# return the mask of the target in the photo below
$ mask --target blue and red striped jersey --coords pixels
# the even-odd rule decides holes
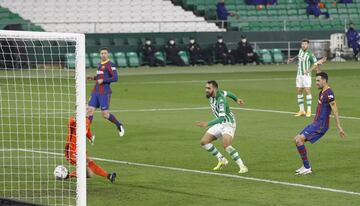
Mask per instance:
[[[97,81],[92,91],[93,93],[104,94],[108,94],[112,92],[110,86],[111,82],[115,82],[118,81],[118,75],[116,69],[116,65],[112,62],[109,59],[108,61],[102,62],[98,64],[98,67],[97,72],[94,80],[103,79],[103,83],[102,84],[98,84]]]
[[[323,125],[327,127],[329,126],[329,118],[332,110],[330,104],[331,102],[335,101],[335,96],[331,88],[329,88],[324,91],[321,91],[319,94],[317,109],[316,115],[314,121],[314,123]]]

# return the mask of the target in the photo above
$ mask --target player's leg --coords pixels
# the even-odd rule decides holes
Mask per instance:
[[[102,114],[103,117],[111,122],[116,125],[116,126],[119,131],[119,135],[122,137],[125,133],[125,131],[123,125],[114,115],[109,112],[109,108],[111,96],[110,94],[105,94],[107,95],[101,95],[100,98],[100,106]]]
[[[236,163],[239,167],[240,168],[239,173],[244,173],[248,172],[248,169],[244,164],[239,154],[239,153],[232,145],[233,136],[229,134],[223,134],[222,138],[223,142],[223,145],[226,151]]]
[[[297,77],[296,81],[297,89],[297,100],[299,108],[299,112],[296,113],[295,116],[303,116],[305,115],[304,104],[304,94],[303,96],[304,88],[301,86],[302,82],[301,77]]]
[[[87,166],[90,171],[99,176],[105,177],[106,178],[112,182],[114,182],[116,177],[116,173],[112,172],[114,173],[109,173],[104,170],[104,169],[99,166],[92,160],[88,158],[87,159]]]
[[[298,152],[303,162],[303,166],[297,170],[296,169],[296,174],[304,174],[302,175],[308,174],[312,172],[309,161],[308,160],[306,147],[305,146],[306,138],[303,133],[295,136],[294,141],[296,145]]]
[[[227,161],[214,145],[211,142],[217,139],[216,135],[220,135],[221,134],[217,131],[216,130],[216,125],[212,127],[204,134],[204,135],[200,141],[200,144],[202,148],[203,148],[211,154],[216,157],[218,161],[218,165],[213,169],[215,170],[219,170],[228,163]]]
[[[88,103],[87,112],[87,117],[89,118],[90,122],[91,123],[92,123],[94,112],[95,114],[96,108],[100,107],[99,106],[99,99],[97,94],[93,93],[92,92],[90,99]]]
[[[310,79],[309,82],[310,80],[310,85],[307,85],[309,86],[305,88],[306,98],[306,102],[307,108],[306,117],[311,117],[311,107],[312,101],[311,86],[311,78],[308,79]]]

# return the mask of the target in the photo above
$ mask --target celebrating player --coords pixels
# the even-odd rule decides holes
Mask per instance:
[[[239,173],[244,173],[248,172],[248,168],[244,164],[240,157],[238,152],[232,145],[233,140],[236,128],[236,122],[234,114],[230,110],[226,97],[230,98],[240,105],[244,105],[244,101],[238,98],[232,93],[228,91],[222,91],[218,89],[218,85],[216,81],[212,80],[207,82],[206,87],[206,97],[210,99],[210,103],[213,113],[216,118],[209,122],[197,122],[196,125],[200,127],[207,127],[211,126],[202,138],[200,142],[202,147],[213,155],[218,159],[218,165],[212,170],[220,170],[229,163],[227,160],[217,149],[211,142],[219,138],[222,138],[223,146],[225,149],[240,168]]]
[[[72,116],[69,120],[68,125],[68,131],[64,153],[67,161],[71,164],[75,166],[76,166],[76,153],[77,149],[76,142],[77,137],[76,134],[76,122],[75,120]],[[86,156],[87,168],[87,177],[91,177],[93,173],[100,176],[104,177],[111,181],[112,183],[114,182],[116,177],[116,173],[108,173],[103,169],[97,165],[94,161],[87,157]],[[86,137],[91,141],[93,140],[93,136],[90,129],[90,121],[87,117],[86,122]],[[76,177],[76,171],[72,171],[74,172],[69,173],[68,178],[71,178]]]
[[[316,86],[320,90],[318,101],[317,112],[314,120],[312,124],[308,125],[303,131],[294,138],[295,144],[303,162],[303,166],[296,171],[296,175],[304,175],[312,173],[312,170],[309,161],[308,161],[306,149],[304,143],[309,140],[313,144],[323,136],[327,131],[329,127],[329,117],[332,110],[336,122],[336,126],[338,130],[340,137],[345,138],[345,133],[340,124],[339,116],[334,94],[332,90],[328,84],[328,76],[325,72],[321,72],[316,74]]]
[[[292,58],[288,58],[288,63],[293,62],[297,57],[298,59],[298,68],[296,80],[297,94],[297,99],[299,107],[299,111],[294,115],[296,116],[302,116],[311,117],[311,105],[312,101],[311,88],[311,73],[306,72],[311,68],[311,66],[315,64],[316,65],[317,60],[315,56],[311,50],[309,48],[309,40],[307,39],[303,39],[301,45],[301,47],[297,56]],[[305,114],[304,103],[304,93],[305,91],[306,95],[307,112]]]
[[[89,80],[96,80],[96,83],[92,91],[90,100],[88,104],[87,113],[88,118],[89,116],[90,122],[92,122],[94,113],[96,109],[100,107],[102,112],[102,116],[110,121],[116,125],[120,136],[124,136],[125,132],[123,125],[114,115],[109,112],[110,101],[112,92],[110,86],[111,82],[115,82],[118,81],[118,75],[116,69],[115,64],[109,60],[109,50],[106,48],[101,48],[100,51],[101,59],[101,63],[98,64],[98,68],[96,76],[86,78]]]

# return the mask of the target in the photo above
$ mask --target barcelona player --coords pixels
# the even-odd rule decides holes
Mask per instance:
[[[86,78],[89,80],[95,80],[96,82],[91,94],[90,101],[88,102],[87,115],[92,123],[94,113],[97,108],[101,108],[102,115],[104,118],[115,124],[118,130],[121,137],[125,134],[124,125],[112,114],[109,111],[110,102],[112,90],[111,91],[110,84],[118,81],[118,76],[115,64],[109,60],[109,50],[106,48],[101,48],[100,51],[101,61],[98,65],[96,76]]]
[[[75,166],[76,166],[76,154],[77,148],[76,143],[77,139],[76,130],[76,122],[75,118],[71,117],[69,120],[67,127],[68,127],[68,133],[67,135],[65,148],[64,152],[66,160],[71,164]],[[87,157],[86,156],[87,168],[87,177],[91,177],[94,172],[95,174],[106,178],[113,183],[114,182],[116,177],[116,173],[108,173],[103,169],[97,165],[94,161]],[[86,137],[91,141],[93,140],[93,136],[91,131],[90,128],[90,121],[87,117],[86,122]],[[74,171],[69,173],[67,178],[72,178],[76,177],[76,171]]]
[[[316,86],[320,91],[318,99],[318,103],[317,107],[316,114],[314,121],[309,125],[299,134],[294,138],[295,143],[298,151],[303,162],[303,166],[296,171],[296,175],[304,175],[312,173],[312,169],[307,156],[307,152],[305,146],[305,142],[309,141],[312,144],[319,140],[327,131],[329,127],[329,117],[332,111],[333,112],[336,124],[340,137],[343,138],[345,137],[345,133],[340,124],[339,116],[334,93],[328,84],[328,76],[325,72],[321,72],[316,74]]]

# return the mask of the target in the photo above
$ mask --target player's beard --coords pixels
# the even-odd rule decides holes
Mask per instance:
[[[212,95],[210,92],[206,92],[206,98],[209,99]]]

